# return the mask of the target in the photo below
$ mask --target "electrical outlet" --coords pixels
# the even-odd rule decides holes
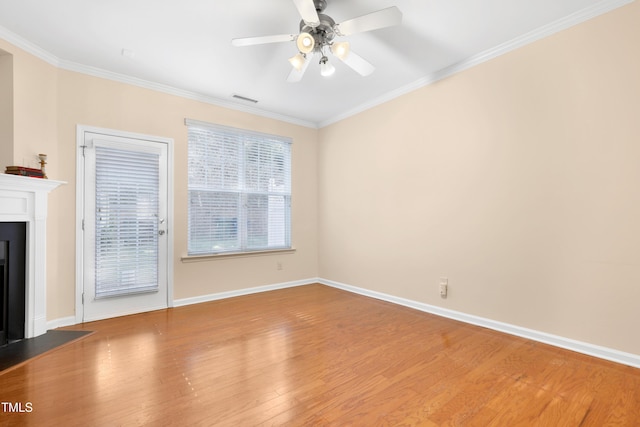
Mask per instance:
[[[444,277],[440,277],[439,287],[440,295],[442,298],[446,298],[448,293],[448,278]]]
[[[283,270],[283,266],[282,262],[278,261],[276,265],[276,269],[279,270]]]

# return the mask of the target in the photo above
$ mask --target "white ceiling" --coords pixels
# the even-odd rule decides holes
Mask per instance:
[[[278,34],[297,33],[300,17],[292,0],[229,0],[0,0],[0,36],[60,67],[130,82],[309,126],[322,126],[437,79],[630,2],[625,0],[329,0],[325,13],[339,22],[390,6],[397,6],[403,13],[402,25],[340,38],[350,42],[352,50],[376,66],[376,72],[364,78],[335,59],[336,74],[328,78],[320,77],[318,64],[312,64],[299,84],[285,82],[291,67],[287,60],[297,51],[294,42],[232,48],[231,38]],[[256,105],[231,98],[235,94],[259,100]],[[133,52],[133,58],[123,55],[123,48]]]

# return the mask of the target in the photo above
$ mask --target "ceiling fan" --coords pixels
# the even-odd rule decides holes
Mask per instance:
[[[328,51],[362,76],[367,76],[375,70],[374,66],[351,50],[349,42],[343,41],[334,41],[336,36],[347,36],[352,34],[374,30],[400,24],[402,17],[401,11],[395,6],[383,9],[355,18],[337,24],[331,17],[322,13],[327,5],[326,0],[292,0],[302,17],[299,34],[287,34],[241,38],[232,39],[232,46],[247,46],[271,43],[296,41],[298,53],[289,59],[292,69],[287,79],[288,82],[297,82],[301,80],[313,58],[319,56],[320,71],[322,76],[330,76],[335,72],[335,68],[329,61],[327,56]]]

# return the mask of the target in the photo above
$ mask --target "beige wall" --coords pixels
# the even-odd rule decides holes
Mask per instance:
[[[640,3],[635,3],[527,46],[321,130],[320,135],[320,276],[331,280],[640,355],[636,326],[640,324],[640,103]],[[440,276],[449,277],[450,297],[442,300],[437,290]]]
[[[5,167],[13,164],[13,59],[12,55],[0,49],[0,172],[4,172]]]
[[[21,165],[31,167],[39,167],[38,153],[46,153],[52,161],[49,171],[55,174],[57,170],[57,149],[56,104],[58,95],[56,82],[57,72],[56,68],[30,55],[15,51],[13,55],[14,62],[14,162]]]
[[[317,277],[317,130],[252,115],[166,94],[56,68],[1,40],[0,47],[14,56],[15,125],[14,160],[22,164],[23,157],[27,165],[40,151],[49,154],[48,176],[52,179],[68,182],[49,196],[47,286],[47,313],[48,321],[75,316],[75,256],[76,126],[80,124],[170,138],[174,139],[174,260],[174,298],[181,299]],[[292,160],[292,238],[296,253],[215,260],[184,264],[179,258],[187,253],[187,135],[184,118],[189,118],[291,137],[293,141]],[[277,263],[282,263],[282,270],[277,270]]]
[[[13,116],[10,120],[12,127],[12,140],[9,144],[12,152],[12,159],[4,159],[0,166],[17,165],[32,167],[39,167],[38,153],[46,153],[55,161],[57,153],[56,103],[57,99],[57,69],[41,60],[20,50],[0,38],[0,52],[5,51],[5,55],[1,56],[3,81],[11,80],[11,89],[8,93],[12,98],[9,114]],[[2,120],[3,127],[7,120],[6,116]],[[6,93],[8,88],[3,87],[2,91]],[[5,128],[2,133],[8,132]]]

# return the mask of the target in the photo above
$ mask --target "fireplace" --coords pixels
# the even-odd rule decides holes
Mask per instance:
[[[0,222],[0,347],[11,342],[25,338],[25,266],[26,222]]]
[[[31,338],[44,334],[47,330],[46,307],[46,226],[48,193],[63,183],[59,181],[19,176],[0,174],[0,222],[4,226],[8,223],[23,223],[18,228],[23,227],[22,237],[24,246],[24,276],[18,278],[24,293],[24,300],[17,302],[11,299],[16,292],[8,292],[9,297],[3,300],[2,305],[20,306],[17,310],[24,309],[20,315],[24,322],[15,328],[21,330],[16,334],[13,326],[9,325],[11,332],[7,330],[7,340],[10,336],[21,335],[25,338]],[[9,272],[20,268],[12,267],[8,264],[16,261],[15,253],[19,253],[20,249],[15,249],[12,242],[0,236],[0,245],[3,251],[1,273],[3,277]],[[9,316],[13,311],[9,309]],[[7,316],[3,312],[3,318]]]

